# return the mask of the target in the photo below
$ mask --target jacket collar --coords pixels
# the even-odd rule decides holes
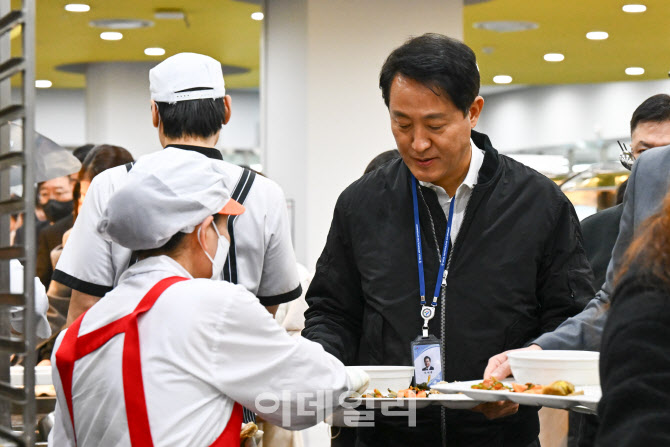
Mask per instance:
[[[499,177],[502,171],[502,165],[500,162],[500,156],[497,150],[492,145],[488,136],[473,130],[471,132],[471,138],[477,147],[484,150],[484,161],[480,169],[477,184],[483,186]]]
[[[220,151],[214,148],[198,146],[191,145],[177,144],[170,144],[165,147],[172,147],[184,150],[194,151],[206,156],[209,158],[214,159],[223,160],[223,157]]]

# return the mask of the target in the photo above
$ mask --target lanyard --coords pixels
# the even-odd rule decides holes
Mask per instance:
[[[450,241],[450,235],[452,227],[455,201],[455,195],[451,201],[449,211],[447,228],[443,246],[433,299],[430,307],[426,305],[425,295],[425,283],[424,270],[418,207],[417,190],[417,179],[412,175],[411,187],[412,187],[415,236],[417,247],[417,256],[420,292],[421,316],[424,320],[423,333],[424,338],[428,336],[428,322],[433,318],[439,295],[441,286],[446,285],[446,275],[445,268]]]

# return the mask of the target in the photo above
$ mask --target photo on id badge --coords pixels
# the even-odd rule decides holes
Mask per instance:
[[[440,344],[419,344],[413,346],[413,354],[415,373],[415,378],[416,384],[420,384],[425,383],[429,386],[436,384],[442,380]]]

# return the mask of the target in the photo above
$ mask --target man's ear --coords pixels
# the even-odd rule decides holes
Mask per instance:
[[[231,105],[232,101],[230,95],[225,95],[223,99],[225,108],[225,110],[223,122],[224,125],[228,123],[230,119],[231,115]]]
[[[477,96],[471,105],[469,111],[469,119],[471,128],[475,128],[484,105],[484,100],[482,96]]]
[[[158,107],[154,100],[151,100],[151,109],[152,121],[153,127],[158,128],[159,126],[160,120],[160,116],[158,111]]]

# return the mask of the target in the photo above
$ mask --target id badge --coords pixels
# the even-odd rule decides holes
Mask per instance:
[[[441,342],[432,334],[427,337],[418,336],[411,344],[411,348],[413,363],[415,371],[415,381],[416,385],[425,384],[430,387],[443,380],[442,365],[442,349]]]

